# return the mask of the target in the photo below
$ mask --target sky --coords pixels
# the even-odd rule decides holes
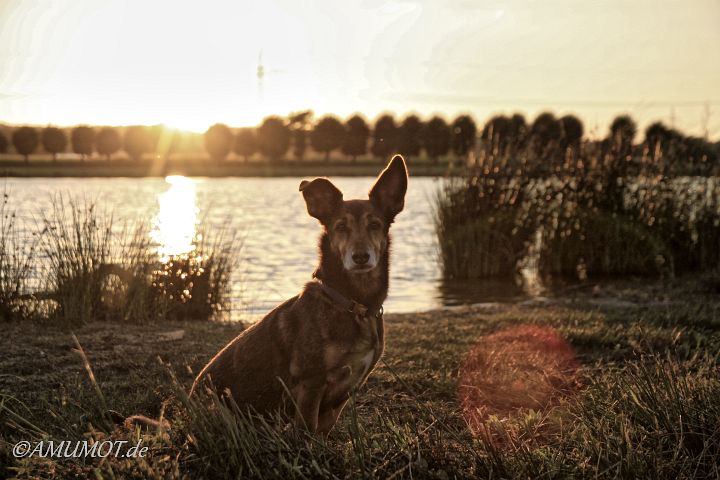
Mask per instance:
[[[426,0],[381,1],[293,0],[233,1],[135,0],[0,0],[0,123],[68,126],[83,123],[99,125],[160,124],[201,132],[217,121],[233,126],[255,126],[266,116],[312,109],[317,117],[331,112],[344,118],[358,111],[370,119],[385,111],[451,117],[468,112],[481,122],[493,114],[523,112],[530,118],[542,111],[579,114],[591,136],[604,136],[614,115],[629,112],[642,127],[657,119],[694,135],[720,139],[720,0]],[[262,66],[265,75],[258,79],[258,66]]]

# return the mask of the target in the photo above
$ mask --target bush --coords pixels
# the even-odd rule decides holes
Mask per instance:
[[[39,232],[33,233],[33,240],[28,242],[17,228],[14,215],[7,210],[7,197],[0,209],[0,320],[19,320],[29,318],[54,321],[66,325],[75,325],[93,321],[117,321],[137,323],[171,320],[206,320],[222,316],[229,310],[231,273],[236,264],[239,242],[221,231],[209,236],[203,232],[197,236],[191,253],[160,259],[145,224],[118,225],[108,212],[100,212],[92,202],[59,196],[53,200],[52,210],[42,219]]]
[[[472,278],[508,275],[515,271],[520,260],[534,255],[540,273],[546,275],[596,276],[613,275],[672,275],[678,272],[717,270],[720,266],[720,189],[715,178],[620,177],[613,169],[598,172],[579,171],[580,175],[564,173],[539,178],[515,172],[490,173],[486,170],[459,181],[447,182],[436,198],[436,228],[445,275],[450,278]]]

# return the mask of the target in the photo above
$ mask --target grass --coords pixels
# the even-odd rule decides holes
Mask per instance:
[[[480,278],[515,275],[523,262],[533,258],[541,276],[571,276],[582,279],[589,277],[639,275],[671,276],[676,273],[710,271],[720,269],[720,189],[715,178],[680,178],[636,176],[619,177],[608,171],[562,171],[543,178],[520,172],[478,172],[447,182],[437,193],[435,222],[444,274],[450,278]]]
[[[635,301],[600,308],[596,296],[582,294],[552,303],[466,307],[433,312],[387,316],[387,352],[366,386],[357,392],[328,440],[316,438],[281,422],[255,418],[210,398],[189,400],[184,393],[203,364],[242,328],[224,323],[173,322],[135,326],[132,330],[110,322],[82,325],[74,330],[88,366],[68,331],[53,325],[34,332],[19,324],[10,324],[1,341],[0,401],[0,472],[24,478],[64,477],[137,478],[718,478],[720,459],[720,303],[684,281],[669,290],[658,287],[613,291],[613,296]],[[38,439],[142,439],[150,448],[147,458],[61,461],[34,458],[17,461],[8,452],[14,441]],[[174,425],[169,431],[123,429],[108,422],[106,409],[125,415],[143,413],[157,418],[162,412]]]
[[[110,212],[100,211],[92,201],[59,195],[53,199],[52,208],[32,225],[17,225],[14,213],[7,207],[7,198],[0,208],[0,311],[3,321],[46,321],[70,327],[97,320],[137,323],[182,319],[205,320],[225,315],[229,310],[230,275],[235,266],[240,243],[225,231],[205,232],[202,228],[195,238],[191,252],[160,259],[145,222],[119,223]]]
[[[25,226],[19,225],[14,211],[9,208],[8,203],[9,196],[6,190],[0,205],[0,321],[8,321],[12,319],[26,320],[33,317],[35,312],[31,305],[22,301],[23,294],[28,290],[31,276],[32,262],[37,245],[37,236],[28,237],[23,235],[22,230]]]

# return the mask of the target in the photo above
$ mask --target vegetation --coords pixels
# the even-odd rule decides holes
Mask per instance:
[[[152,140],[146,127],[142,126],[131,126],[126,129],[123,140],[123,145],[124,149],[128,154],[130,158],[136,161],[140,160],[144,154],[152,150]]]
[[[9,209],[6,195],[0,211],[0,319],[7,322],[31,320],[69,326],[104,320],[126,323],[143,323],[173,319],[208,320],[228,311],[230,273],[234,267],[238,243],[221,232],[200,232],[191,253],[160,259],[144,224],[119,225],[109,212],[100,212],[93,203],[60,197],[53,199],[52,210],[46,213],[38,225],[18,224],[13,211]]]
[[[469,115],[461,115],[452,123],[452,134],[451,145],[454,152],[458,157],[465,157],[469,152],[474,151],[476,135],[476,126],[474,121]]]
[[[422,147],[423,133],[424,125],[417,115],[410,115],[404,119],[398,130],[398,144],[397,148],[398,152],[405,156],[408,160],[413,157],[417,157],[420,153]]]
[[[378,118],[373,131],[373,143],[371,149],[371,153],[376,157],[385,161],[390,155],[396,151],[397,147],[397,128],[393,115],[385,114]]]
[[[13,145],[18,153],[24,156],[26,162],[29,162],[29,155],[35,151],[39,143],[39,139],[36,130],[30,127],[21,127],[13,132],[12,141]]]
[[[0,131],[0,154],[5,153],[7,152],[9,145],[9,143],[6,137],[2,131]]]
[[[569,129],[550,127],[551,115],[543,114],[533,123],[527,143],[503,144],[498,122],[483,135],[485,142],[476,167],[464,178],[448,182],[437,197],[436,224],[445,275],[452,278],[470,278],[515,275],[531,260],[541,274],[579,277],[638,274],[671,276],[680,272],[717,270],[720,266],[720,189],[716,177],[677,177],[661,162],[650,156],[648,148],[640,158],[634,156],[638,149],[632,146],[635,126],[622,116],[613,125],[607,142],[574,148]]]
[[[56,127],[48,127],[42,130],[41,141],[44,150],[52,154],[55,162],[57,159],[57,154],[65,151],[67,144],[67,139],[63,131]]]
[[[328,161],[330,153],[334,150],[339,149],[343,143],[345,135],[345,128],[341,122],[336,118],[331,116],[326,116],[319,120],[312,131],[310,137],[310,143],[314,150],[325,154],[325,160]]]
[[[77,344],[55,325],[33,333],[20,324],[9,326],[1,340],[0,369],[28,373],[4,377],[0,410],[0,476],[32,477],[164,478],[717,478],[720,461],[720,373],[717,361],[720,343],[717,301],[686,288],[675,293],[670,304],[656,307],[654,289],[620,292],[621,297],[646,299],[634,306],[595,307],[590,296],[578,295],[572,303],[474,308],[402,315],[387,314],[386,353],[366,385],[355,395],[328,439],[315,438],[275,420],[254,418],[211,397],[188,399],[186,393],[194,375],[220,347],[235,336],[239,327],[220,323],[177,322],[141,325],[132,331],[112,322],[75,328]],[[14,459],[9,450],[18,440],[40,441],[73,439],[142,441],[150,450],[145,458]],[[112,421],[137,412],[170,420],[172,429],[127,430]]]
[[[411,163],[423,163],[427,158],[437,165],[452,152],[461,165],[474,162],[476,158],[492,150],[494,157],[512,158],[517,167],[535,169],[540,163],[549,171],[559,171],[570,154],[575,159],[593,150],[594,167],[605,162],[604,156],[609,155],[615,159],[624,158],[627,167],[644,158],[663,166],[663,172],[675,175],[708,175],[720,170],[720,144],[713,144],[704,139],[687,136],[660,123],[654,123],[647,128],[642,143],[638,143],[637,125],[629,115],[621,115],[614,119],[605,138],[598,140],[587,140],[582,122],[575,115],[567,114],[557,118],[550,112],[543,112],[530,123],[520,114],[492,116],[480,129],[470,115],[460,115],[449,125],[443,118],[435,116],[426,121],[415,115],[406,116],[398,125],[391,114],[380,115],[372,129],[361,115],[353,115],[344,122],[331,115],[313,121],[311,110],[290,114],[287,118],[268,116],[258,128],[233,129],[226,126],[213,126],[203,135],[168,129],[162,125],[119,128],[103,127],[96,138],[89,127],[78,127],[70,134],[74,152],[81,154],[84,159],[95,152],[109,158],[121,149],[132,159],[141,160],[145,154],[158,150],[169,160],[171,154],[180,154],[183,158],[202,159],[206,155],[212,159],[227,159],[231,153],[246,161],[259,153],[262,159],[277,162],[286,158],[293,158],[299,161],[329,159],[333,151],[339,150],[353,162],[368,154],[383,159],[395,153],[403,153]],[[42,149],[47,153],[63,150],[51,143]],[[61,143],[59,131],[52,130],[57,140]]]
[[[279,161],[287,151],[289,147],[291,136],[289,128],[281,118],[277,117],[268,117],[263,122],[256,132],[256,136],[259,153],[260,152],[272,161]]]
[[[110,160],[112,155],[119,151],[122,145],[122,140],[117,130],[110,128],[103,128],[97,133],[96,144],[97,151],[100,155],[104,155],[108,161]]]
[[[239,130],[235,137],[235,140],[233,149],[234,153],[243,158],[246,163],[249,157],[256,153],[257,149],[255,134],[253,129],[247,128]]]
[[[81,155],[82,160],[85,160],[88,156],[92,154],[95,140],[95,132],[93,128],[86,126],[78,126],[71,131],[71,143],[73,152]]]
[[[205,147],[212,160],[219,161],[224,160],[232,150],[234,137],[232,132],[225,124],[215,124],[208,129],[204,135]]]
[[[425,138],[424,147],[429,157],[437,163],[439,157],[447,155],[450,149],[452,134],[450,128],[442,118],[438,117],[433,117],[427,124],[425,131]]]
[[[350,156],[353,162],[356,162],[358,156],[367,154],[367,144],[370,134],[370,130],[365,120],[360,115],[353,115],[346,123],[346,135],[343,143],[342,150],[343,153]]]

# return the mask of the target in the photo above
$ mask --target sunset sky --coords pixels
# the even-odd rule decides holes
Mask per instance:
[[[658,118],[691,134],[720,138],[720,0],[630,0],[444,1],[317,1],[269,0],[255,2],[159,0],[0,0],[0,123],[60,124],[158,124],[200,131],[218,121],[234,126],[256,125],[265,115],[311,109],[318,115],[331,112],[344,117],[357,111],[371,118],[382,112],[454,115],[468,111],[481,122],[493,113],[520,111],[531,117],[545,108],[560,114],[575,112],[585,121],[587,130],[603,136],[612,116],[627,111],[643,125]],[[266,71],[261,83],[256,76],[259,60]]]

